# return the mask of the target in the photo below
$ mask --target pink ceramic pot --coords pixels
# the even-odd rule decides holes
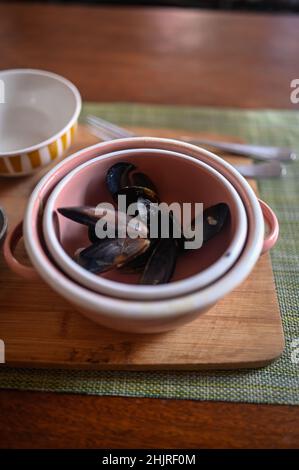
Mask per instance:
[[[25,246],[36,272],[31,268],[21,265],[13,254],[15,246],[22,234],[22,225],[20,224],[8,234],[4,247],[4,255],[9,266],[16,272],[27,278],[32,279],[38,274],[57,292],[90,319],[105,326],[124,331],[146,333],[164,331],[175,328],[196,318],[245,280],[255,265],[262,251],[266,251],[274,245],[278,236],[278,221],[269,207],[262,203],[262,208],[252,189],[243,177],[230,165],[212,153],[192,145],[168,139],[148,138],[128,138],[98,144],[78,152],[65,160],[43,177],[31,195],[27,208],[23,226]],[[248,234],[246,244],[239,259],[225,275],[207,288],[178,298],[156,301],[132,301],[116,299],[93,292],[79,285],[63,274],[49,258],[44,246],[41,228],[41,216],[49,195],[59,181],[68,173],[79,165],[97,156],[129,148],[153,148],[170,150],[197,158],[213,167],[229,180],[238,192],[246,209],[248,224]],[[263,212],[269,227],[269,234],[264,241],[264,223]]]
[[[201,161],[178,153],[153,149],[135,149],[125,151],[115,152],[96,158],[78,166],[57,185],[48,200],[43,217],[43,233],[49,251],[62,270],[79,283],[97,292],[116,297],[133,299],[152,300],[177,297],[202,288],[215,281],[231,268],[243,250],[247,235],[247,218],[244,206],[236,190],[220,173]],[[57,212],[58,207],[73,206],[96,205],[100,202],[113,203],[112,198],[107,189],[105,180],[107,171],[112,165],[121,161],[130,162],[150,177],[158,189],[161,200],[169,204],[176,202],[181,204],[188,202],[193,204],[202,202],[205,208],[224,201],[230,207],[230,221],[219,234],[208,242],[199,250],[188,250],[178,258],[173,280],[168,284],[153,286],[138,285],[140,275],[126,274],[116,269],[98,276],[89,272],[73,260],[73,254],[78,248],[90,245],[86,227],[65,218]]]

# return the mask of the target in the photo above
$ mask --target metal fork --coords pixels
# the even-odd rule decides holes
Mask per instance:
[[[86,118],[89,129],[94,135],[105,141],[121,138],[133,137],[137,135],[116,125],[95,116],[89,115]],[[272,161],[268,161],[255,165],[250,164],[248,165],[233,165],[244,177],[249,178],[259,179],[284,176],[286,173],[286,169],[281,165],[279,161],[276,160]]]
[[[248,144],[232,143],[217,141],[206,139],[202,139],[187,137],[182,136],[182,140],[187,141],[196,145],[205,145],[213,147],[236,155],[249,157],[256,160],[267,161],[294,161],[297,157],[296,153],[292,150],[286,147],[278,147],[255,145]]]

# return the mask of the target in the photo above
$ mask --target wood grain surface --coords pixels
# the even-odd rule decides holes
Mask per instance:
[[[84,99],[99,101],[129,101],[155,103],[246,107],[257,108],[267,107],[297,109],[289,101],[290,81],[298,76],[299,17],[286,15],[261,15],[172,9],[140,8],[91,8],[79,6],[23,5],[9,3],[0,5],[0,68],[37,67],[62,73],[78,85]],[[299,412],[298,407],[165,400],[83,396],[7,391],[0,391],[1,432],[0,447],[22,447],[234,447],[299,447]]]
[[[124,448],[218,448],[285,448],[298,447],[299,438],[298,415],[292,406],[278,406],[201,402],[182,400],[139,399],[116,397],[100,397],[9,391],[0,391],[1,429],[1,446],[13,448],[17,446],[25,448]]]
[[[46,5],[20,5],[10,2],[0,5],[0,68],[29,67],[47,69],[60,73],[70,79],[79,87],[85,100],[226,106],[233,107],[271,107],[290,108],[290,81],[298,76],[297,60],[299,36],[298,17],[289,15],[247,14],[224,12],[195,11],[191,9],[135,8],[118,8]]]
[[[0,266],[2,276],[0,295],[0,332],[6,346],[6,363],[11,366],[16,365],[24,367],[40,367],[112,369],[177,369],[258,367],[265,365],[278,357],[283,352],[284,340],[269,255],[263,255],[247,280],[194,322],[164,334],[146,335],[125,334],[111,331],[93,323],[81,315],[40,280],[35,282],[26,282],[10,271],[3,261]],[[23,179],[21,184],[16,180],[5,180],[0,190],[1,203],[6,210],[9,220],[23,216],[20,201],[25,200],[24,195],[29,195],[37,175]],[[82,125],[77,136],[77,141],[69,153],[93,144],[96,140]],[[179,138],[183,131],[144,129],[131,129],[141,135]],[[192,134],[192,137],[207,137],[207,135]],[[215,139],[222,140],[223,136],[213,135]],[[18,256],[24,256],[20,248]],[[17,296],[12,292],[18,292]]]

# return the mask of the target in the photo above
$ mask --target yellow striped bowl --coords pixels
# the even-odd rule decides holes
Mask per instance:
[[[0,176],[22,176],[32,173],[53,162],[60,159],[73,141],[81,108],[81,100],[80,93],[74,85],[63,77],[50,72],[28,69],[15,69],[0,72]]]

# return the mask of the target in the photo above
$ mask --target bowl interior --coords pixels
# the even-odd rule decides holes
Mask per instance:
[[[5,101],[0,107],[0,154],[16,153],[41,143],[52,137],[66,127],[76,112],[78,101],[72,85],[67,80],[53,74],[39,71],[18,71],[9,71],[0,73],[0,80],[4,83],[5,97]]]
[[[143,154],[141,149],[137,154],[126,157],[125,161],[131,162],[141,171],[147,174],[156,185],[161,200],[169,204],[173,202],[184,203],[203,203],[205,208],[221,202],[228,203],[230,210],[230,218],[221,232],[197,250],[188,250],[179,257],[173,281],[180,280],[196,274],[209,267],[225,254],[234,234],[237,221],[236,203],[231,192],[221,181],[218,176],[214,174],[207,168],[198,165],[196,161],[185,159],[175,155]],[[54,203],[54,210],[60,207],[89,205],[95,206],[101,202],[114,203],[106,186],[105,179],[107,171],[113,164],[125,159],[117,155],[106,159],[102,158],[94,161],[81,169],[63,186]],[[71,258],[77,249],[89,245],[86,227],[67,219],[55,211],[53,215],[56,235],[65,251]],[[120,282],[131,283],[137,283],[140,275],[130,274],[124,274],[117,269],[100,275],[108,279]]]

